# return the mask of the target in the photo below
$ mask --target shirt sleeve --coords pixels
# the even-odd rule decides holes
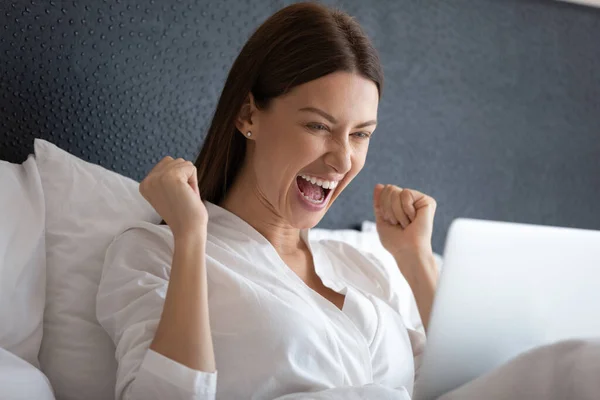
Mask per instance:
[[[149,349],[161,316],[169,280],[173,249],[172,236],[166,227],[145,223],[140,223],[116,237],[107,250],[97,298],[96,311],[98,320],[116,345],[116,357],[118,364],[116,384],[116,400],[182,399],[191,400],[215,400],[218,374],[199,371],[190,368]]]

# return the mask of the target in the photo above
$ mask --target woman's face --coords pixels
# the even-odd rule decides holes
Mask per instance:
[[[336,72],[293,88],[290,92],[273,100],[266,110],[252,109],[252,135],[248,150],[248,160],[256,181],[255,192],[267,207],[291,226],[301,229],[313,227],[319,222],[333,202],[342,191],[362,169],[366,158],[370,137],[376,126],[378,102],[378,90],[374,82],[356,74],[345,72]]]

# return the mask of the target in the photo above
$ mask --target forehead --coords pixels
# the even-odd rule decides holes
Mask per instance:
[[[289,109],[288,111],[296,111],[301,108],[309,106],[319,108],[337,118],[349,121],[361,121],[376,119],[379,100],[378,88],[374,82],[355,73],[343,72],[336,72],[297,86],[281,97],[282,105]]]

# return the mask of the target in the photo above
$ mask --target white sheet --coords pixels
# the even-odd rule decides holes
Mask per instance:
[[[573,340],[561,342],[535,349],[525,353],[497,369],[439,398],[439,400],[513,400],[517,399],[538,400],[596,400],[600,398],[600,339],[593,340]],[[598,316],[588,316],[593,319]]]
[[[32,365],[7,350],[0,348],[0,399],[5,400],[55,400],[50,383],[44,374]]]

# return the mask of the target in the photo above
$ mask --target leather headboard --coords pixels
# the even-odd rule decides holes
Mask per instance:
[[[401,0],[345,0],[334,3],[358,18],[380,52],[386,77],[377,133],[372,141],[366,167],[335,204],[322,222],[321,227],[353,227],[372,217],[372,187],[378,182],[416,188],[439,200],[433,248],[440,253],[450,220],[463,216],[600,229],[600,63],[600,10],[570,4],[538,0],[447,0],[440,2]],[[166,154],[195,159],[228,70],[249,34],[267,17],[290,1],[94,0],[59,1],[3,0],[0,4],[0,158],[19,163],[32,151],[33,137],[42,137],[85,159],[140,180],[156,161]]]

